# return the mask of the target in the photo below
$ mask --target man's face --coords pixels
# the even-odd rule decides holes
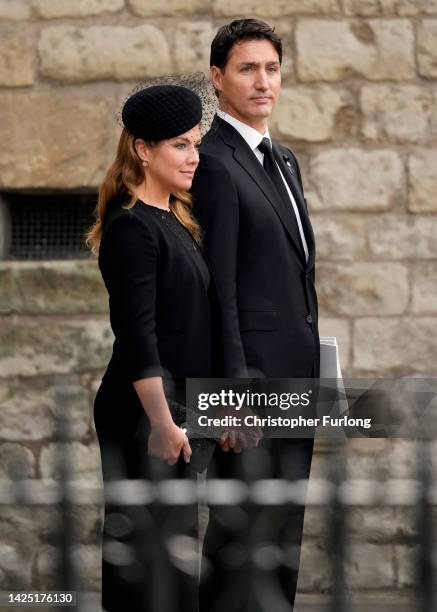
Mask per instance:
[[[225,111],[256,129],[265,125],[267,119],[272,112],[279,94],[281,83],[280,63],[278,54],[272,43],[265,39],[243,41],[234,45],[229,53],[227,64],[222,71],[216,66],[211,67],[211,79],[215,88],[220,92],[220,107]]]

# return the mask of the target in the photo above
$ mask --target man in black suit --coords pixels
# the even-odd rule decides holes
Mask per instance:
[[[317,316],[317,300],[314,282],[315,245],[297,160],[289,149],[271,141],[267,124],[280,92],[282,51],[281,40],[268,24],[254,19],[240,19],[220,28],[211,46],[211,79],[219,99],[219,110],[201,146],[200,163],[193,182],[194,211],[204,230],[204,243],[218,289],[222,310],[226,377],[312,378],[318,376],[320,355]],[[256,550],[250,550],[249,560],[241,565],[246,587],[238,586],[242,601],[231,609],[253,612],[266,609],[273,595],[265,597],[274,583],[277,609],[292,610],[295,595],[304,508],[285,505],[258,512],[246,505],[246,526],[236,529],[219,508],[210,508],[210,520],[205,538],[204,553],[209,568],[200,597],[200,612],[230,607],[224,593],[235,578],[235,569],[225,561],[235,538],[246,545],[253,542],[253,524],[275,525],[276,542],[282,544],[281,560],[268,580],[255,561]],[[239,477],[249,481],[260,478],[283,478],[292,480],[308,478],[311,462],[313,439],[263,439],[258,448],[240,451],[238,438],[229,436],[223,439],[215,454],[215,463],[208,472],[208,477]]]

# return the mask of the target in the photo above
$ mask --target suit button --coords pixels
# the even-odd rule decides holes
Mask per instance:
[[[306,316],[306,320],[310,325],[313,321],[313,319],[311,314],[310,314]]]

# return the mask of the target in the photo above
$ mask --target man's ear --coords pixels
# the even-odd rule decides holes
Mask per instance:
[[[210,78],[216,92],[221,92],[222,88],[222,72],[220,68],[216,66],[211,66],[210,69]]]

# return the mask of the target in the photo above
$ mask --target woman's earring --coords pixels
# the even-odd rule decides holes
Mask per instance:
[[[147,160],[143,160],[142,163],[143,167],[147,167],[148,166],[148,162]]]

